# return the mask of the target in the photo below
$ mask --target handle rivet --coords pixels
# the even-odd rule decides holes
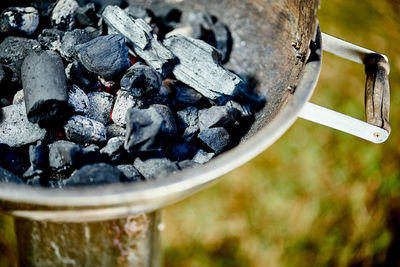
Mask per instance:
[[[380,138],[381,137],[381,133],[377,132],[372,135],[376,138]]]

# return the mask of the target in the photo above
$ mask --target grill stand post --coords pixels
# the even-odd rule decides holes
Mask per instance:
[[[151,213],[106,221],[71,223],[63,223],[36,221],[23,218],[15,218],[15,230],[17,242],[19,266],[138,266],[151,267],[160,265],[159,227],[161,212],[160,210]]]

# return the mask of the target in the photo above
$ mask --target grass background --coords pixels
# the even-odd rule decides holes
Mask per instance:
[[[224,177],[220,183],[182,202],[165,209],[163,215],[166,227],[162,235],[163,243],[164,266],[360,266],[400,266],[399,226],[400,218],[400,159],[399,134],[400,36],[400,0],[323,0],[318,15],[322,31],[387,55],[391,64],[391,115],[392,135],[386,144],[376,145],[330,129],[300,120],[275,144],[251,162]],[[363,66],[324,53],[322,73],[312,101],[364,120],[364,96],[365,76]]]

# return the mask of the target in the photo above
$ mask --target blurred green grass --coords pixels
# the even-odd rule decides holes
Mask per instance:
[[[164,256],[164,266],[389,266],[400,266],[400,237],[400,189],[399,102],[400,94],[397,89],[400,85],[400,0],[357,0],[353,1],[335,0],[323,0],[318,15],[322,31],[387,55],[391,64],[391,115],[392,135],[386,144],[376,145],[330,129],[300,120],[277,142],[254,160],[224,177],[220,183],[182,202],[165,209],[163,218],[166,228],[162,235]],[[324,53],[322,74],[312,101],[358,118],[364,119],[363,93],[365,80],[364,67]]]

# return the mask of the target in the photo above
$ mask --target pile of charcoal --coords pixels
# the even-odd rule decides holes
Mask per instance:
[[[11,182],[59,188],[82,185],[145,181],[165,177],[180,170],[203,164],[236,145],[254,120],[254,113],[262,102],[252,96],[246,79],[226,69],[223,64],[229,61],[233,41],[228,27],[208,12],[198,11],[182,12],[177,5],[158,4],[148,8],[138,5],[128,5],[123,1],[37,0],[33,1],[21,1],[21,6],[2,9],[0,20],[0,106],[0,182]]]

